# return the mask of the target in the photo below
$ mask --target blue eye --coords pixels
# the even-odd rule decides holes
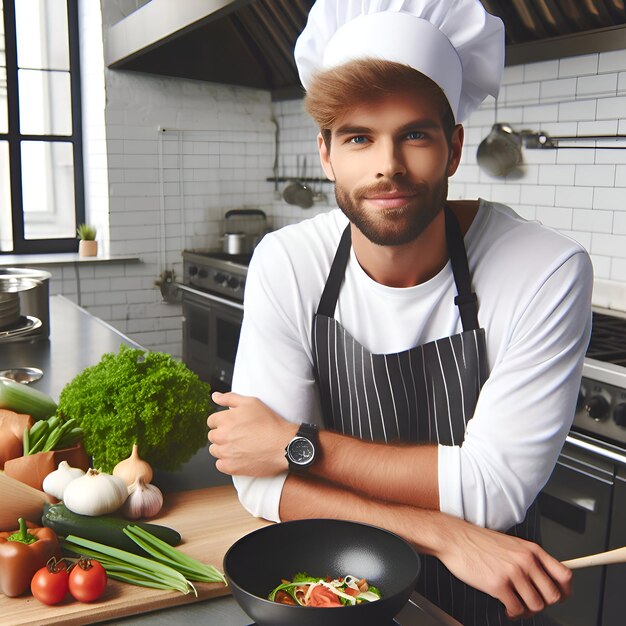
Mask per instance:
[[[350,139],[350,142],[354,144],[362,144],[366,142],[367,138],[364,136],[355,136]]]
[[[423,139],[424,137],[424,133],[419,131],[411,131],[405,136],[410,140],[416,140]]]

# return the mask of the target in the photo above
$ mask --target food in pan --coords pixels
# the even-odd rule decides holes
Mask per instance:
[[[351,575],[332,579],[328,576],[324,578],[310,576],[306,573],[299,573],[294,576],[292,580],[283,579],[280,584],[269,593],[268,600],[279,603],[297,606],[314,607],[327,607],[325,608],[348,606],[375,601],[381,599],[381,593],[376,587],[369,585],[367,581]]]

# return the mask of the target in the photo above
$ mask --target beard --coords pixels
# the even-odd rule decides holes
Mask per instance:
[[[443,208],[448,192],[448,180],[446,174],[429,189],[423,185],[407,182],[396,182],[386,181],[364,188],[357,188],[350,193],[337,183],[335,185],[335,196],[338,205],[348,218],[371,243],[383,246],[399,246],[415,240],[430,224]],[[370,209],[363,207],[366,197],[389,192],[400,192],[412,197],[408,203],[400,207],[387,209]]]

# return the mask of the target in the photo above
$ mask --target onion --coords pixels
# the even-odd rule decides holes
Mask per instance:
[[[130,487],[139,477],[146,485],[151,482],[153,475],[151,465],[139,457],[137,444],[133,444],[131,455],[128,458],[121,461],[114,467],[112,474],[120,478]]]

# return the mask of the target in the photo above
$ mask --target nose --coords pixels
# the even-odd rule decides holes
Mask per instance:
[[[395,178],[405,175],[407,170],[402,152],[399,146],[392,140],[382,140],[378,142],[377,167],[377,178]]]

